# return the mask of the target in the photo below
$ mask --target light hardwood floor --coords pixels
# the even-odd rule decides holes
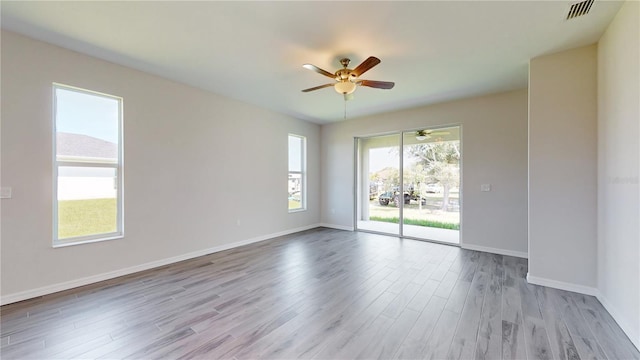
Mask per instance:
[[[44,297],[1,307],[1,359],[137,358],[152,359],[219,359],[223,358],[324,359],[639,359],[640,355],[599,302],[593,297],[528,284],[524,279],[528,265],[524,259],[465,250],[448,246],[365,233],[349,232],[321,228],[287,236]]]

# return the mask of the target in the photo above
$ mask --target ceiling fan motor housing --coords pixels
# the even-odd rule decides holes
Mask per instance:
[[[336,81],[348,81],[355,82],[357,78],[356,74],[353,73],[351,69],[344,68],[337,71],[336,72]]]

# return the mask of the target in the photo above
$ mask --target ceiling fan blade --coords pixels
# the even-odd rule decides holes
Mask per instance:
[[[368,58],[355,68],[352,72],[354,74],[358,77],[381,62],[381,60],[375,57],[371,56]]]
[[[308,92],[324,88],[334,86],[334,83],[328,83],[330,84],[326,84],[310,88],[302,90],[302,92]]]
[[[310,70],[314,71],[318,73],[334,79],[336,78],[336,75],[331,73],[316,66],[312,64],[304,64],[303,67]]]
[[[391,89],[394,87],[395,83],[391,82],[381,81],[366,80],[357,81],[359,85],[382,89]]]

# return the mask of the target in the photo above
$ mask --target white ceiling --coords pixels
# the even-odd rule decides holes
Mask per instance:
[[[383,61],[360,78],[372,80],[394,81],[397,85],[391,90],[358,87],[354,100],[347,102],[347,114],[349,118],[500,91],[527,87],[529,58],[596,42],[619,9],[621,2],[597,0],[588,15],[568,21],[564,19],[572,1],[463,1],[389,2],[185,2],[181,1],[101,2],[1,2],[2,27],[28,36],[187,84],[309,121],[324,123],[343,120],[345,100],[330,87],[305,94],[301,89],[332,82],[328,78],[303,68],[301,64],[312,63],[333,73],[340,67],[338,60],[344,56],[352,59],[352,68],[372,54]]]

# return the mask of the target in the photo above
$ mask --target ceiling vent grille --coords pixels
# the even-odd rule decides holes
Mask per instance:
[[[567,20],[582,16],[588,14],[594,2],[594,0],[586,0],[584,1],[572,4],[570,8],[566,18]]]

